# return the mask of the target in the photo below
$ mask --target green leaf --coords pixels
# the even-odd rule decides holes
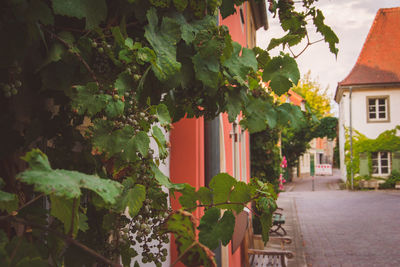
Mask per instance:
[[[146,190],[145,186],[138,184],[136,184],[133,188],[129,189],[126,194],[122,199],[122,206],[124,207],[128,207],[128,210],[129,214],[132,218],[136,216],[141,208],[143,204],[143,202],[146,198]]]
[[[89,229],[89,226],[87,222],[88,220],[88,216],[87,218],[86,214],[79,212],[79,230],[85,232]]]
[[[143,156],[147,156],[149,148],[150,140],[148,136],[145,132],[141,131],[140,132],[136,134],[134,138],[134,142],[138,152],[142,154]]]
[[[125,39],[123,35],[122,34],[121,30],[119,26],[114,26],[116,27],[112,27],[111,30],[113,36],[116,42],[120,45],[124,45],[125,43]]]
[[[195,226],[195,221],[192,214],[188,212],[182,211],[176,211],[170,215],[165,224],[163,224],[163,230],[167,233],[173,233],[175,237],[175,242],[177,246],[179,256],[185,254],[180,260],[187,266],[202,266],[207,267],[212,266],[216,266],[214,259],[214,253],[207,247],[201,244],[196,240]]]
[[[188,5],[188,0],[173,0],[174,5],[179,12],[181,12],[185,10]]]
[[[131,38],[127,37],[125,40],[124,44],[130,49],[134,49],[133,40]]]
[[[302,41],[304,35],[292,34],[289,33],[284,36],[280,38],[272,38],[267,48],[267,50],[270,50],[282,44],[284,47],[286,44],[290,46],[294,46],[301,42],[301,39]]]
[[[219,62],[218,58],[214,57],[204,57],[199,53],[197,53],[192,59],[194,66],[196,79],[200,80],[206,86],[212,88],[217,89],[219,84],[218,82],[219,74]]]
[[[152,128],[152,135],[158,146],[160,156],[165,157],[163,156],[167,156],[166,142],[164,134],[160,128],[158,126],[154,125]]]
[[[329,26],[325,25],[324,20],[325,19],[321,10],[317,10],[316,15],[317,16],[313,17],[313,22],[317,29],[317,32],[319,32],[323,35],[324,39],[329,45],[330,51],[336,55],[337,57],[338,49],[336,45],[339,41],[338,37],[336,35]]]
[[[124,145],[123,141],[127,136],[125,136],[125,138],[122,136],[120,146],[123,151],[123,158],[127,160],[128,161],[133,161],[137,159],[137,155],[136,154],[137,152],[141,153],[142,156],[147,156],[149,148],[150,140],[146,133],[143,131],[141,131],[128,140],[127,139],[125,144]]]
[[[260,219],[262,231],[261,236],[262,234],[262,239],[264,242],[265,243],[269,241],[269,232],[272,226],[272,213],[262,213],[260,217]]]
[[[185,21],[184,18],[182,18],[184,21],[181,26],[182,38],[188,45],[192,43],[195,39],[197,34],[202,31],[205,31],[211,28],[215,28],[216,26],[216,22],[215,17],[207,15],[203,18],[204,19],[191,21],[190,23]]]
[[[78,197],[73,199],[69,197],[69,199],[51,194],[50,197],[51,207],[50,214],[58,219],[63,223],[64,227],[64,231],[66,234],[70,233],[72,220],[73,220],[72,236],[76,236],[79,228],[79,217],[78,210],[80,202]],[[75,205],[73,204],[75,200]]]
[[[218,204],[226,202],[229,200],[229,197],[234,185],[237,183],[237,180],[228,174],[226,173],[220,173],[213,177],[211,181],[210,182],[209,187],[213,190],[214,204]],[[222,208],[230,208],[230,205],[220,205],[217,207]]]
[[[235,185],[230,195],[230,202],[242,203],[244,204],[248,203],[251,199],[251,191],[249,187],[246,183],[240,181],[235,184]],[[238,204],[236,205],[231,205],[231,208],[234,210],[238,213],[239,213],[243,210],[244,206],[245,205]]]
[[[31,20],[33,24],[39,21],[43,24],[46,25],[53,25],[54,23],[54,17],[51,10],[43,1],[39,0],[32,0],[34,1],[30,1],[29,10],[27,15],[30,22]]]
[[[182,195],[179,199],[179,203],[181,204],[183,208],[188,209],[190,210],[188,211],[193,211],[196,207],[197,196],[196,193],[195,188],[189,185],[190,184],[185,184],[183,189],[178,191],[182,193]]]
[[[156,108],[157,116],[159,123],[163,126],[167,125],[171,123],[171,119],[167,106],[164,104],[158,104]]]
[[[221,240],[223,245],[227,245],[230,241],[232,237],[234,229],[235,223],[235,217],[231,211],[225,211],[223,216],[220,220],[220,209],[213,207],[206,211],[204,215],[201,219],[200,224],[198,228],[200,230],[199,235],[199,241],[204,244],[208,247],[213,250],[217,248],[219,244]]]
[[[37,149],[32,149],[32,150],[21,157],[21,159],[29,163],[30,168],[40,170],[51,170],[51,167],[49,162],[48,161],[47,157],[41,150]]]
[[[243,98],[246,95],[241,93],[243,92],[238,90],[233,89],[232,91],[227,94],[226,99],[227,103],[226,108],[227,108],[228,118],[230,123],[233,123],[242,110],[242,104]]]
[[[259,98],[249,97],[248,102],[246,106],[244,111],[245,119],[241,121],[241,124],[245,126],[251,133],[253,133],[265,130],[267,126],[267,120],[266,116],[272,109],[270,103],[263,100]]]
[[[273,58],[268,62],[266,67],[263,72],[263,81],[266,82],[270,81],[270,85],[272,89],[276,94],[281,95],[287,92],[293,85],[293,84],[297,84],[300,77],[299,69],[295,60],[287,54],[281,54],[281,55]]]
[[[131,262],[132,258],[136,257],[139,254],[136,252],[137,251],[128,245],[130,244],[125,244],[120,246],[121,250],[121,258],[123,265],[123,266],[130,267]],[[136,265],[137,261],[134,266],[134,267],[138,266]]]
[[[62,57],[66,51],[66,49],[64,45],[60,43],[57,42],[53,44],[47,54],[45,59],[42,64],[38,67],[36,71],[38,71],[44,67],[52,62],[56,62],[62,59]]]
[[[161,81],[166,81],[180,70],[181,64],[176,59],[176,45],[180,38],[180,25],[177,20],[168,17],[164,17],[160,28],[158,25],[158,18],[155,8],[150,8],[147,13],[147,17],[149,24],[145,26],[145,33],[144,35],[151,45],[157,56],[156,61],[152,65],[152,69],[157,78]]]
[[[246,80],[247,82],[247,76],[251,71],[256,72],[258,67],[258,63],[254,53],[252,50],[246,48],[242,48],[239,43],[233,42],[233,52],[230,58],[226,59],[223,64],[228,70],[230,75],[238,82],[242,85],[247,85]]]
[[[102,152],[106,151],[111,156],[115,154],[123,152],[126,153],[130,152],[132,153],[136,153],[136,148],[133,152],[128,150],[129,145],[128,142],[134,135],[134,130],[132,126],[125,126],[123,129],[113,130],[113,125],[112,121],[107,121],[100,119],[94,121],[93,133],[92,144],[93,142],[93,147],[97,149]]]
[[[206,187],[200,187],[196,194],[200,202],[204,205],[211,205],[213,200],[213,194],[212,190]]]
[[[270,60],[271,59],[268,52],[258,47],[254,47],[253,50],[256,56],[258,64],[258,69],[263,69],[265,68],[267,64]]]
[[[155,176],[155,178],[160,185],[164,186],[169,189],[182,190],[185,186],[185,184],[175,184],[171,182],[169,178],[162,173],[157,166],[153,163],[152,165],[151,163],[151,169]]]
[[[222,4],[220,8],[220,12],[223,19],[235,13],[236,13],[235,5],[234,4],[234,0],[222,0]]]
[[[105,0],[52,0],[54,13],[60,15],[78,18],[79,19],[86,18],[86,29],[93,29],[99,26],[99,24],[105,20],[107,16],[107,6]]]
[[[114,118],[119,116],[123,114],[125,105],[121,100],[109,100],[107,104],[105,109],[106,115],[110,118]]]
[[[6,192],[0,190],[0,211],[6,211],[9,213],[10,213],[18,208],[18,200],[17,195]]]
[[[49,165],[47,156],[42,153],[38,153],[38,149],[28,152],[25,158],[29,164],[30,168],[16,176],[23,182],[34,186],[34,190],[48,194],[53,194],[58,197],[64,197],[68,199],[77,198],[81,195],[81,187],[96,192],[106,203],[114,204],[118,195],[122,192],[122,187],[120,183],[106,179],[102,179],[94,175],[89,175],[75,171],[64,170],[60,169],[49,169],[45,167]],[[37,162],[43,162],[42,166],[38,166]]]
[[[92,82],[84,86],[74,86],[75,92],[70,95],[72,100],[71,105],[73,110],[75,110],[80,115],[86,114],[90,116],[95,115],[103,110],[103,109],[108,108],[108,103],[112,101],[111,95],[99,94],[99,89],[97,83]]]
[[[117,79],[114,84],[114,86],[117,90],[119,95],[123,95],[126,92],[128,92],[132,90],[133,88],[133,80],[131,76],[131,75],[126,72],[123,72],[119,74]]]
[[[147,47],[142,47],[144,48],[139,48],[137,52],[137,58],[139,61],[138,61],[140,64],[140,61],[143,62],[151,62],[152,64],[156,64],[156,60],[157,56],[155,52],[151,49]]]

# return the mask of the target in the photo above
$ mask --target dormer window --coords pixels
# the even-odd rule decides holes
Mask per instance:
[[[375,96],[371,97],[367,97],[367,122],[389,122],[389,97],[387,96]]]

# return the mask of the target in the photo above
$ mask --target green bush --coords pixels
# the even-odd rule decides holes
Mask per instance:
[[[400,182],[400,172],[395,170],[393,171],[392,171],[390,176],[387,178],[385,182],[379,185],[379,188],[382,189],[390,189],[395,188],[396,182]]]

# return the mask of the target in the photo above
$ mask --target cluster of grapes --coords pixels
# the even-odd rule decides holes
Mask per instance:
[[[2,88],[4,96],[7,98],[9,98],[12,96],[17,94],[20,87],[21,88],[22,87],[22,83],[19,77],[22,71],[22,69],[17,62],[14,62],[12,67],[8,70],[8,77],[9,75],[11,81],[8,83],[0,83],[0,87]]]
[[[111,49],[111,45],[105,42],[97,43],[94,39],[92,42],[92,48],[96,49],[94,55],[94,62],[93,67],[94,71],[100,74],[104,74],[110,72],[112,69],[111,65],[111,61],[107,55],[106,51]]]
[[[133,91],[125,92],[123,99],[127,104],[127,109],[124,115],[114,121],[116,127],[119,128],[130,125],[134,128],[136,133],[143,130],[143,125],[150,125],[158,121],[157,117],[151,114],[146,110],[141,109],[137,104],[135,91],[131,90]],[[115,90],[113,93],[113,97],[119,99],[121,98]]]
[[[169,242],[169,238],[167,234],[161,232],[161,226],[170,214],[166,210],[167,206],[166,201],[167,194],[163,194],[158,197],[149,197],[144,201],[143,205],[138,214],[128,225],[130,234],[129,238],[132,245],[139,244],[142,250],[141,254],[143,263],[154,262],[156,266],[161,266],[161,263],[166,261],[166,259],[168,252],[164,245]],[[144,185],[148,191],[155,186],[157,186],[150,168],[149,163],[153,160],[149,159],[141,162],[139,166],[139,170],[136,175],[137,179],[137,183]]]
[[[2,84],[2,87],[4,95],[6,98],[10,98],[12,95],[16,95],[18,92],[18,87],[19,89],[22,85],[22,82],[19,80],[17,80],[12,83],[6,84]]]
[[[132,245],[139,244],[142,249],[142,253],[141,254],[143,263],[153,262],[158,265],[166,261],[166,257],[168,252],[164,245],[169,242],[169,238],[167,234],[160,233],[160,229],[161,225],[165,220],[168,216],[168,212],[157,214],[151,207],[151,199],[146,199],[144,204],[138,215],[136,217],[129,225],[129,229],[131,233],[130,240]]]

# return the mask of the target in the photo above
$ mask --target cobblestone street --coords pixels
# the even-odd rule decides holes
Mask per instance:
[[[278,200],[278,204],[294,214],[289,215],[288,220],[289,233],[295,240],[295,250],[297,261],[289,262],[291,266],[299,266],[304,265],[304,261],[299,261],[303,256],[308,266],[400,266],[400,191],[389,190],[383,191],[359,191],[353,192],[345,190],[338,190],[338,176],[315,177],[315,191],[311,191],[312,187],[310,178],[304,178],[292,183],[288,187],[289,192],[282,193]]]

